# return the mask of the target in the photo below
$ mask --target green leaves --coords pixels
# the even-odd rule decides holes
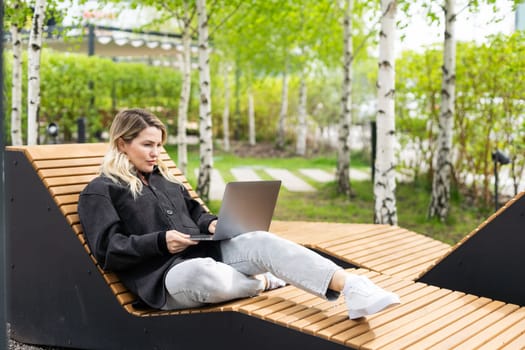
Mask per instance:
[[[454,146],[455,150],[454,165],[455,179],[476,196],[487,196],[492,192],[490,179],[493,174],[491,154],[497,148],[515,158],[515,166],[518,174],[525,166],[525,156],[522,150],[525,144],[525,136],[522,119],[525,112],[525,94],[521,77],[525,67],[525,33],[517,32],[510,36],[499,35],[491,37],[487,44],[459,43],[457,49],[457,59]],[[437,120],[439,113],[442,54],[441,49],[428,49],[425,53],[405,52],[396,62],[396,109],[397,125],[400,131],[398,135],[403,147],[410,144],[418,150],[419,158],[403,165],[416,170],[431,169],[434,150],[432,146],[437,134]],[[468,174],[474,174],[477,180],[471,183]]]

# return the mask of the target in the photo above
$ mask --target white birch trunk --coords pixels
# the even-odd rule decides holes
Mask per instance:
[[[306,75],[303,73],[301,78],[299,94],[298,117],[297,135],[296,146],[296,151],[297,155],[304,156],[306,153],[307,124],[307,96]]]
[[[448,214],[450,201],[450,187],[452,168],[451,153],[453,133],[454,115],[456,68],[455,62],[456,58],[456,40],[455,25],[456,21],[455,0],[444,0],[445,21],[444,48],[442,74],[441,107],[439,121],[438,147],[437,148],[433,178],[432,195],[428,213],[429,217],[437,217],[441,220],[444,221]]]
[[[229,74],[230,70],[228,66],[224,68],[224,106],[222,118],[223,126],[223,145],[224,151],[229,152],[230,150],[230,132],[229,127],[230,109],[231,91],[229,78]]]
[[[211,104],[211,85],[209,59],[208,19],[206,8],[206,0],[197,0],[198,24],[199,70],[200,101],[199,110],[199,119],[200,123],[199,127],[200,135],[200,163],[197,190],[198,194],[205,202],[209,200],[209,196],[211,179],[211,175],[213,168],[213,154],[212,131]]]
[[[394,153],[395,137],[395,116],[394,112],[395,82],[395,33],[396,9],[397,5],[395,0],[381,0],[381,10],[382,14],[379,45],[378,100],[377,127],[377,152],[375,166],[374,195],[375,199],[374,222],[378,224],[384,224],[397,225],[397,220],[395,189],[396,185],[395,178],[395,157]]]
[[[39,134],[38,131],[38,118],[40,106],[40,65],[44,20],[46,4],[46,0],[36,0],[28,46],[28,118],[27,145],[34,145],[38,143]]]
[[[253,92],[251,88],[251,86],[248,90],[248,113],[249,135],[249,145],[251,146],[255,146],[256,142],[255,121],[254,97]]]
[[[286,118],[288,111],[288,75],[286,69],[282,77],[282,85],[281,106],[279,116],[278,126],[277,143],[277,148],[284,149],[285,145],[286,120]]]
[[[178,151],[178,158],[177,167],[184,173],[186,173],[188,161],[187,150],[187,118],[191,86],[191,47],[190,24],[188,4],[185,1],[185,11],[183,21],[183,28],[182,39],[183,49],[181,62],[182,78],[182,83],[179,106],[178,109],[178,131],[177,135]]]
[[[21,28],[12,24],[11,29],[13,58],[12,71],[12,97],[11,120],[11,144],[17,146],[23,144],[22,135],[22,123],[21,119],[22,109],[22,57],[21,34]]]
[[[350,131],[352,116],[351,110],[352,100],[352,63],[353,59],[352,44],[352,20],[351,20],[353,4],[353,0],[346,0],[345,4],[343,25],[344,39],[344,56],[343,75],[341,105],[341,113],[339,125],[338,136],[337,163],[336,177],[338,184],[338,192],[350,197],[351,192],[350,179]]]

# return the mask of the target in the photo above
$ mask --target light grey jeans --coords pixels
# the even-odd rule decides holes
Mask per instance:
[[[334,273],[341,268],[333,262],[302,246],[279,237],[269,232],[257,231],[240,235],[230,240],[221,241],[222,262],[218,262],[210,258],[194,258],[178,264],[169,270],[165,279],[165,286],[168,292],[168,299],[163,309],[167,310],[196,307],[211,303],[215,303],[257,295],[264,290],[264,283],[252,276],[259,274],[269,272],[288,283],[320,297],[330,300],[336,299],[339,293],[327,289]]]

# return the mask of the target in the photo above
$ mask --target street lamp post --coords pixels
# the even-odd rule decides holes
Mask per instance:
[[[509,163],[510,159],[504,154],[500,151],[496,149],[492,154],[492,159],[494,163],[494,174],[495,182],[494,195],[495,210],[496,212],[499,208],[498,197],[498,164],[504,165]]]
[[[51,137],[52,140],[55,145],[57,142],[57,138],[59,129],[57,124],[53,122],[51,122],[47,127],[47,133],[49,137]]]

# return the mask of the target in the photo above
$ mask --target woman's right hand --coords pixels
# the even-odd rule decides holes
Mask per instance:
[[[198,244],[198,241],[190,240],[190,235],[180,232],[176,230],[166,231],[166,242],[168,250],[171,254],[182,252],[184,250],[189,246]]]

